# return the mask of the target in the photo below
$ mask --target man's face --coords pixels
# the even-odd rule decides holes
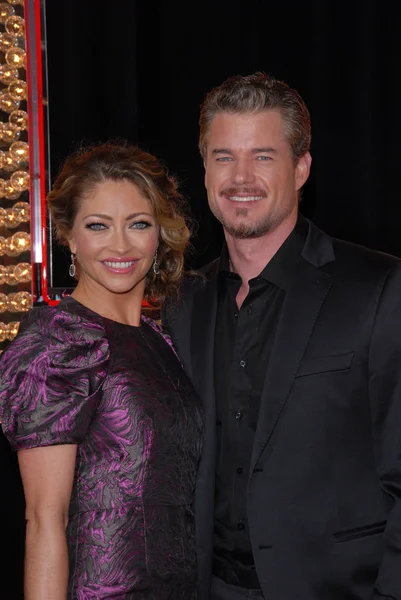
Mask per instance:
[[[244,239],[259,238],[274,230],[284,221],[296,215],[298,208],[298,192],[309,176],[311,158],[308,152],[294,164],[290,146],[284,135],[284,124],[280,113],[275,110],[267,110],[262,112],[242,114],[218,113],[211,122],[208,138],[205,166],[205,182],[211,211],[222,224],[226,232],[234,238]]]

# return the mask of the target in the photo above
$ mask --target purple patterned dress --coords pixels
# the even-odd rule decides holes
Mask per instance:
[[[31,309],[24,319],[18,335],[2,355],[0,365],[0,415],[4,432],[14,450],[57,444],[78,443],[75,474],[67,533],[70,561],[69,600],[94,600],[103,599],[126,600],[191,600],[196,598],[196,564],[192,502],[202,437],[202,413],[200,404],[167,338],[153,321],[143,318],[139,328],[125,325],[99,316],[68,296],[56,307],[39,307]]]

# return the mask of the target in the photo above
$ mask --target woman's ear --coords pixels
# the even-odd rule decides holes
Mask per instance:
[[[73,237],[72,237],[67,240],[68,242],[69,247],[70,251],[72,254],[76,254],[77,247]]]

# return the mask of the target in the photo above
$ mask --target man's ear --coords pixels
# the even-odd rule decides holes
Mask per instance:
[[[300,190],[307,180],[309,176],[311,166],[312,158],[309,152],[307,152],[299,158],[295,168],[296,190]]]

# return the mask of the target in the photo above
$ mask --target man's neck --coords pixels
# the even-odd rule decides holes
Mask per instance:
[[[236,239],[226,233],[225,235],[230,259],[230,269],[241,277],[242,281],[242,286],[248,287],[248,282],[259,275],[291,233],[295,226],[297,221],[297,214],[280,224],[275,230],[259,238],[253,239]]]

